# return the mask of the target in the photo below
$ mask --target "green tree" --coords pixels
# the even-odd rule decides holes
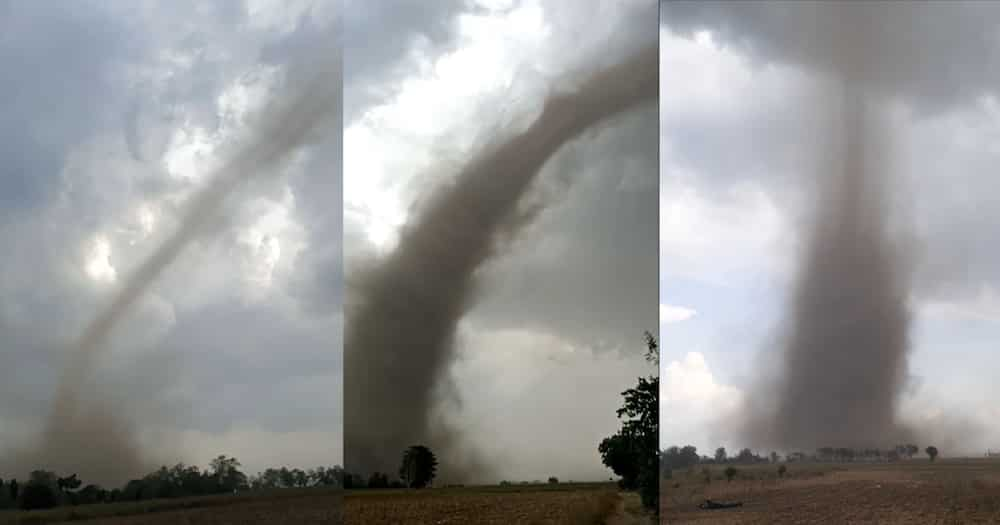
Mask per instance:
[[[598,447],[603,464],[622,477],[621,485],[624,489],[638,488],[644,506],[658,511],[659,488],[660,454],[658,443],[659,435],[659,376],[639,377],[637,386],[621,393],[624,398],[623,407],[617,410],[617,417],[625,419],[618,433],[602,441]],[[656,366],[659,361],[659,351],[657,341],[651,333],[645,332],[647,350],[645,356],[647,361]]]
[[[640,450],[629,437],[619,432],[612,436],[604,439],[600,444],[598,448],[603,464],[609,468],[620,477],[619,486],[626,490],[634,490],[638,488],[637,481],[641,465],[641,459]]]
[[[730,466],[725,469],[724,473],[727,479],[727,482],[731,482],[734,477],[738,474],[739,470],[732,466]]]
[[[928,446],[925,450],[925,451],[930,458],[930,461],[934,461],[936,458],[938,454],[938,449],[934,446]]]
[[[421,445],[415,445],[410,447],[404,452],[399,473],[400,477],[409,488],[423,488],[430,485],[436,475],[437,459],[431,450],[425,446]]]
[[[221,455],[212,460],[210,464],[211,474],[220,492],[231,492],[241,490],[248,488],[248,484],[246,475],[238,469],[243,465],[235,458],[231,458],[224,455]]]
[[[720,447],[716,449],[714,458],[717,463],[725,463],[727,460],[727,453],[725,447]]]

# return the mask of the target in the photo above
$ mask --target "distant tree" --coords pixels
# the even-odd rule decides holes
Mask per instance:
[[[731,482],[732,480],[736,475],[739,471],[735,467],[731,466],[730,466],[725,469],[724,473],[727,479],[727,482]]]
[[[938,454],[938,449],[934,446],[928,446],[925,450],[926,454],[930,457],[930,461],[934,461],[936,458]]]
[[[510,481],[506,480],[502,480],[499,484],[499,486],[504,487],[511,486],[512,484]]]
[[[754,455],[749,448],[743,448],[736,457],[736,461],[740,463],[754,463]]]
[[[218,488],[218,492],[231,492],[248,489],[248,480],[245,474],[238,469],[243,465],[235,458],[231,458],[224,455],[220,455],[211,461],[210,466],[212,476]]]
[[[75,473],[68,477],[61,477],[57,478],[57,486],[59,490],[65,492],[77,489],[81,486],[82,482],[77,477]]]
[[[912,458],[913,456],[919,452],[919,448],[917,445],[913,444],[907,444],[906,447],[906,451],[908,458]]]
[[[18,507],[24,510],[32,510],[53,508],[58,505],[57,491],[52,486],[52,484],[40,479],[31,479],[21,491]]]
[[[727,453],[725,447],[720,447],[716,449],[714,458],[717,463],[722,463],[726,462],[727,458]]]
[[[371,489],[382,489],[389,488],[389,480],[388,475],[383,473],[377,472],[373,472],[369,478],[367,486]]]
[[[786,472],[787,472],[787,468],[786,465],[780,465],[778,469],[778,474],[780,478],[783,478]]]
[[[104,501],[106,491],[97,485],[93,484],[88,484],[76,493],[79,504],[90,504],[102,502]]]
[[[430,449],[422,445],[415,445],[410,447],[404,452],[399,473],[400,477],[406,484],[410,488],[423,488],[429,485],[433,480],[436,474],[437,460],[435,456]]]
[[[12,479],[9,484],[9,488],[11,499],[16,501],[19,496],[19,485],[16,479]]]
[[[551,484],[558,484],[559,482],[558,478],[554,476],[548,478],[548,483]]]
[[[770,459],[771,463],[778,463],[779,458],[777,452],[773,451],[770,454]]]

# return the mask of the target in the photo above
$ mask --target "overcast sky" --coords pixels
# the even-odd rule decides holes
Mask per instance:
[[[480,299],[460,325],[458,359],[451,369],[461,402],[451,417],[500,467],[500,476],[513,479],[604,479],[612,474],[601,466],[596,445],[619,427],[614,413],[621,403],[620,392],[654,371],[643,360],[643,330],[655,330],[656,220],[656,109],[651,105],[567,146],[546,168],[530,200],[546,205],[542,214],[483,272]],[[348,283],[353,263],[390,252],[415,203],[457,170],[474,146],[488,141],[495,127],[537,111],[546,91],[560,88],[573,73],[608,65],[656,39],[653,2],[633,0],[432,2],[420,5],[402,0],[383,2],[347,1],[345,20],[345,251]]]
[[[663,341],[661,408],[661,445],[697,445],[701,454],[711,454],[716,446],[741,447],[732,430],[715,424],[719,413],[738,408],[760,366],[759,355],[773,344],[797,263],[794,256],[817,172],[809,168],[822,146],[817,140],[823,69],[828,63],[821,44],[837,40],[829,28],[835,3],[748,2],[714,3],[663,2],[660,31],[661,112],[660,117],[660,318]],[[1000,446],[1000,411],[996,403],[996,342],[1000,336],[1000,301],[998,297],[998,186],[994,171],[1000,156],[1000,104],[996,86],[1000,85],[1000,4],[889,2],[869,6],[883,23],[877,40],[888,59],[868,88],[891,101],[885,108],[891,114],[896,165],[901,167],[901,185],[895,196],[907,204],[916,251],[912,301],[910,383],[901,405],[905,420],[926,424],[966,423],[976,430],[965,434],[965,450],[977,453]]]
[[[335,15],[331,2],[249,0],[228,2],[184,0],[177,2],[0,2],[0,64],[5,73],[0,90],[0,159],[0,334],[0,444],[9,445],[37,430],[47,412],[64,351],[132,269],[174,230],[184,202],[201,187],[224,148],[248,134],[248,116],[299,74],[286,66],[307,50],[330,45]],[[279,169],[280,173],[242,189],[225,203],[225,220],[193,243],[153,286],[112,337],[111,350],[103,354],[97,390],[90,391],[138,427],[164,462],[205,464],[217,454],[235,455],[249,474],[276,465],[308,467],[341,463],[341,218],[340,137],[336,127]]]

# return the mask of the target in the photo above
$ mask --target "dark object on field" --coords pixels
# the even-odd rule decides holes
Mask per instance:
[[[698,505],[699,508],[706,510],[726,509],[731,508],[742,507],[744,502],[734,502],[730,503],[724,502],[716,502],[708,499],[703,503]]]

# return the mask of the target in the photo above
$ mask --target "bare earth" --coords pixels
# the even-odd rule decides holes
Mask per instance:
[[[942,460],[932,463],[924,458],[889,464],[847,464],[833,465],[787,464],[788,472],[785,479],[778,479],[776,465],[741,466],[739,476],[729,484],[721,474],[723,468],[715,467],[711,470],[712,481],[708,484],[700,467],[689,473],[675,473],[674,478],[661,481],[661,523],[680,524],[694,523],[701,524],[913,524],[1000,523],[1000,462],[984,460]],[[707,498],[725,501],[743,501],[744,507],[734,509],[702,510],[696,506]]]
[[[619,500],[614,484],[566,484],[551,486],[539,485],[500,487],[475,487],[440,489],[408,490],[349,491],[345,499],[345,522],[352,525],[434,525],[451,524],[540,525],[545,524],[574,525],[578,524],[595,525],[603,523],[614,510]]]

